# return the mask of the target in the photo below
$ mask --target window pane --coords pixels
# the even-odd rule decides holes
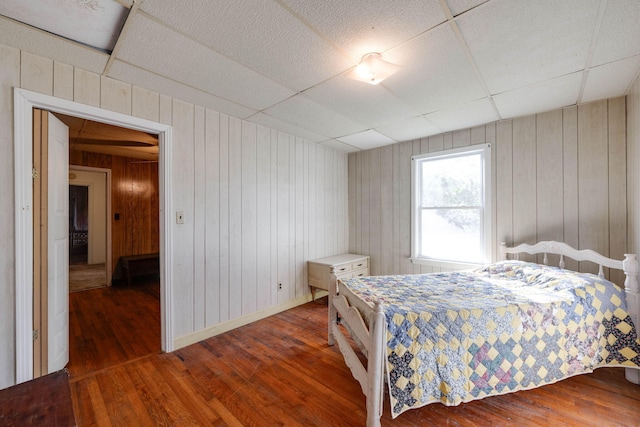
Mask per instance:
[[[481,154],[480,154],[421,162],[422,181],[421,186],[421,207],[428,207],[480,206],[482,202],[482,158]]]
[[[480,209],[430,209],[421,211],[422,228],[420,256],[437,259],[476,262],[482,258],[480,215]]]

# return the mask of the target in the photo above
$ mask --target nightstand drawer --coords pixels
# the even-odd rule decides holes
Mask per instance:
[[[325,258],[308,261],[308,284],[311,288],[313,297],[315,300],[315,290],[320,289],[329,290],[331,279],[331,274],[332,268],[338,279],[347,279],[353,277],[365,276],[369,274],[369,256],[353,254],[344,254]]]

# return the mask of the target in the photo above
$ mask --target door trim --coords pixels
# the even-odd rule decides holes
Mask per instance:
[[[146,132],[157,134],[159,139],[160,262],[160,291],[161,341],[162,351],[170,352],[174,349],[173,316],[173,279],[172,275],[173,253],[171,220],[172,204],[171,179],[172,173],[172,130],[171,126],[54,97],[37,93],[15,87],[14,92],[14,170],[15,192],[15,277],[16,361],[16,384],[33,379],[33,349],[32,342],[33,320],[33,264],[33,221],[32,214],[33,202],[32,179],[32,136],[33,108],[39,108],[68,115]]]

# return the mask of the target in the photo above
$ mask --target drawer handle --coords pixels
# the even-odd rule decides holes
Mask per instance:
[[[340,271],[344,271],[347,269],[345,268],[341,268]]]
[[[358,277],[360,277],[364,276],[364,273],[360,273],[359,275],[358,273]]]
[[[363,266],[363,263],[359,263],[361,264],[357,264],[357,267],[359,267]]]

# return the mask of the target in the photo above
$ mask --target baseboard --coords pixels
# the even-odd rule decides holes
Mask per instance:
[[[211,326],[195,332],[180,336],[174,339],[174,344],[173,349],[176,350],[234,329],[251,323],[309,302],[313,299],[309,293],[303,296],[268,308],[260,311],[255,312],[245,316]],[[316,299],[327,295],[327,292],[318,290],[316,294]]]

